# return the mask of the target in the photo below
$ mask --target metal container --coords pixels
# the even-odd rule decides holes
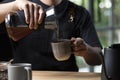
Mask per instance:
[[[105,75],[106,79],[103,79],[101,80],[106,80],[107,79],[108,80],[120,80],[120,61],[119,63],[120,59],[120,44],[112,44],[110,47],[106,48],[104,48],[104,55],[102,55],[103,61],[103,73],[105,73]]]

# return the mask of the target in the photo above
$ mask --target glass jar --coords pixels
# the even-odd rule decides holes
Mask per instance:
[[[30,34],[33,30],[29,29],[28,25],[25,21],[25,19],[23,11],[20,11],[16,12],[10,13],[7,15],[6,16],[5,20],[6,28],[8,35],[12,40],[17,41],[25,37]]]
[[[30,29],[29,28],[29,24],[27,24],[25,20],[25,16],[23,11],[15,11],[17,12],[13,12],[6,15],[5,19],[6,29],[8,33],[8,36],[15,41],[17,41],[25,37],[34,31]],[[38,25],[39,27],[37,28],[42,29],[48,29],[55,30],[57,28],[57,24],[56,20],[55,15],[54,7],[50,7],[49,9],[45,10],[46,14],[45,18],[44,18],[42,23]],[[51,19],[52,17],[52,21]]]

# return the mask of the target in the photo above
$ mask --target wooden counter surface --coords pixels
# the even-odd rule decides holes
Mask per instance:
[[[97,73],[85,72],[68,72],[60,71],[62,72],[58,71],[32,71],[32,80],[101,80],[101,73]]]

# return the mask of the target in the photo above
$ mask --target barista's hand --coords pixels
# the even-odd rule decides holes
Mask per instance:
[[[16,0],[16,5],[18,9],[19,10],[23,10],[25,15],[26,21],[29,25],[29,28],[32,29],[37,29],[38,28],[38,24],[42,24],[41,23],[45,15],[43,10],[41,6],[35,3],[31,2],[27,0]]]
[[[72,47],[75,55],[79,56],[83,56],[87,51],[87,45],[83,39],[81,38],[71,38],[72,43]]]

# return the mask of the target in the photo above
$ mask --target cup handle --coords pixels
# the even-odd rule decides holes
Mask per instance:
[[[32,80],[32,75],[31,68],[27,67],[25,67],[25,69],[27,73],[27,80]]]

